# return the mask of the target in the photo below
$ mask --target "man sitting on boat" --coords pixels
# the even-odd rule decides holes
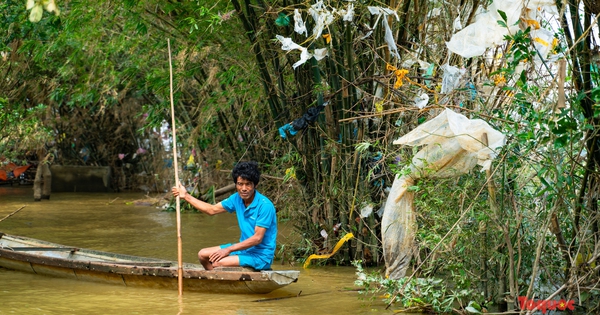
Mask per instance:
[[[173,196],[178,196],[185,200],[197,209],[209,215],[213,215],[227,212],[236,213],[241,233],[239,242],[234,244],[228,244],[200,249],[198,255],[200,262],[206,270],[211,270],[215,267],[231,267],[236,266],[249,267],[259,270],[270,269],[274,256],[277,232],[277,221],[275,208],[272,202],[256,190],[260,177],[257,163],[252,161],[238,163],[232,171],[232,177],[237,191],[228,198],[214,205],[201,201],[188,194],[184,186],[180,183],[178,187],[172,187]]]

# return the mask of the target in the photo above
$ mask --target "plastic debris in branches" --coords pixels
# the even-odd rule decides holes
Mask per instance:
[[[343,21],[350,22],[353,20],[354,14],[354,5],[353,3],[349,3],[347,9],[343,9],[339,10],[339,13],[342,17]]]
[[[414,240],[417,228],[414,202],[414,192],[407,189],[419,178],[446,178],[455,177],[469,172],[477,165],[482,166],[482,170],[490,169],[492,160],[496,157],[496,150],[505,144],[505,136],[481,119],[471,119],[447,109],[433,119],[419,126],[404,136],[393,142],[395,144],[422,147],[412,159],[404,175],[396,177],[386,201],[382,221],[382,241],[387,275],[394,280],[404,277],[414,250]]]
[[[510,33],[514,33],[520,29],[517,23],[520,18],[524,8],[526,12],[536,12],[539,10],[545,10],[550,14],[557,14],[557,10],[553,1],[545,0],[531,0],[527,1],[517,0],[494,0],[487,10],[480,13],[476,16],[476,21],[454,34],[446,44],[449,50],[465,58],[469,58],[483,55],[488,48],[504,43],[504,37]],[[502,11],[506,16],[506,26],[502,26],[497,22],[504,20],[498,11]]]
[[[195,166],[195,159],[194,154],[190,154],[189,158],[188,159],[184,168],[185,169],[193,169]]]
[[[460,13],[455,19],[453,23],[453,31],[458,31],[462,29],[463,28],[461,22],[460,17]]]
[[[332,11],[327,10],[322,0],[319,0],[313,5],[309,8],[308,12],[312,17],[315,22],[315,26],[313,29],[313,35],[315,39],[320,37],[322,33],[324,28],[331,24],[334,20],[335,9]]]
[[[328,105],[328,101],[322,105],[309,108],[301,117],[296,119],[290,123],[286,124],[279,128],[279,133],[282,138],[286,139],[288,133],[293,136],[298,132],[308,127],[309,124],[314,122],[317,118],[323,108]]]
[[[353,2],[348,3],[345,9],[328,9],[322,0],[317,0],[307,11],[314,21],[314,26],[312,30],[311,41],[313,42],[322,36],[326,28],[334,22],[339,17],[345,22],[351,22],[354,17],[355,11]],[[393,35],[391,28],[387,20],[388,16],[393,15],[399,21],[398,16],[396,12],[388,8],[369,6],[368,9],[372,15],[377,15],[377,20],[369,33],[360,39],[363,39],[369,36],[380,21],[384,25],[385,31],[385,40],[388,44],[388,48],[391,54],[399,59],[400,58]],[[303,64],[313,57],[318,61],[328,55],[327,48],[320,48],[310,52],[307,48],[297,44],[290,38],[284,37],[280,35],[275,36],[282,44],[282,50],[287,51],[300,50],[300,59],[292,65],[294,69]],[[303,34],[308,37],[308,31],[300,10],[295,8],[294,13],[294,31],[299,34]],[[327,43],[330,42],[332,34],[327,34]],[[279,19],[282,25],[282,19]]]
[[[442,94],[446,94],[452,92],[456,88],[460,86],[460,80],[466,72],[465,68],[460,69],[454,66],[450,66],[449,64],[445,64],[440,67],[443,72],[441,91]]]
[[[396,77],[396,80],[394,84],[394,89],[397,89],[403,85],[403,82],[402,82],[406,75],[409,71],[405,69],[398,69],[395,67],[389,64],[386,65],[386,70],[392,71]]]
[[[375,29],[376,25],[381,19],[385,29],[385,40],[388,46],[389,51],[391,55],[396,57],[396,58],[400,59],[399,53],[397,49],[393,34],[389,25],[387,17],[391,15],[395,16],[397,22],[399,18],[396,12],[388,8],[369,6],[368,8],[369,12],[373,15],[377,15],[377,19],[374,25],[371,29]]]
[[[397,145],[420,146],[425,145],[424,150],[419,151],[413,160],[413,165],[421,169],[432,166],[429,162],[419,159],[417,164],[414,164],[416,158],[426,149],[431,150],[431,147],[439,147],[440,144],[455,147],[458,145],[460,149],[465,150],[473,157],[477,159],[476,164],[482,166],[482,171],[489,170],[491,166],[491,162],[497,155],[495,150],[505,145],[505,136],[500,132],[492,128],[488,123],[481,119],[470,119],[449,109],[445,109],[442,113],[433,119],[422,124],[407,134],[392,143]],[[488,145],[485,145],[482,141],[484,133],[487,137]],[[423,163],[429,163],[427,166]]]
[[[275,21],[275,23],[277,26],[284,27],[289,25],[290,23],[289,17],[283,13],[279,13],[278,17]]]
[[[300,60],[293,64],[292,66],[294,69],[303,64],[313,56],[312,54],[308,52],[307,48],[301,46],[293,42],[291,38],[286,38],[280,35],[276,35],[276,37],[282,44],[282,50],[287,51],[296,50],[300,50],[301,52],[300,56]]]
[[[545,29],[541,28],[536,30],[531,31],[531,36],[533,40],[533,44],[539,55],[537,55],[535,59],[539,62],[542,59],[546,59],[551,51],[552,51],[557,44],[557,41],[554,36],[554,33]]]
[[[427,105],[429,101],[429,97],[426,93],[422,93],[421,95],[415,97],[414,100],[414,104],[417,108],[422,109],[427,106]]]
[[[303,64],[311,58],[314,57],[318,61],[322,59],[328,55],[327,48],[315,49],[314,54],[309,52],[307,48],[301,46],[293,42],[291,38],[286,38],[280,35],[276,35],[276,37],[282,44],[282,50],[286,51],[295,50],[301,50],[300,60],[293,64],[292,66],[294,69]]]
[[[306,26],[298,9],[294,9],[294,31],[299,34],[304,34],[306,37],[308,34],[308,30],[307,32]]]
[[[327,254],[320,255],[314,254],[310,255],[306,260],[303,266],[304,270],[305,269],[310,265],[311,260],[316,259],[325,259],[329,258],[335,254],[348,240],[354,237],[353,233],[348,233],[338,241],[338,242],[331,253]]]
[[[288,134],[292,136],[296,135],[298,131],[294,129],[291,123],[289,123],[280,127],[278,130],[281,138],[286,139],[288,135]]]
[[[315,49],[313,55],[314,58],[318,61],[319,61],[327,56],[328,56],[328,50],[325,48],[321,48],[319,49]]]
[[[360,217],[364,219],[365,218],[369,217],[373,212],[373,205],[371,204],[366,204],[362,209],[361,207],[360,213]]]

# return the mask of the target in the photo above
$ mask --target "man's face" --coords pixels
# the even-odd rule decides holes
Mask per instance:
[[[244,201],[248,201],[252,199],[254,197],[255,187],[254,183],[251,181],[241,178],[243,177],[238,177],[236,181],[236,189],[238,193]]]

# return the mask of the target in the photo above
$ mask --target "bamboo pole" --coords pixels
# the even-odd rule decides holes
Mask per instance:
[[[171,116],[171,123],[173,142],[173,162],[175,177],[175,184],[178,188],[179,182],[178,173],[176,133],[174,112],[173,91],[173,84],[172,61],[171,54],[170,41],[171,40],[167,39],[168,45],[169,61],[170,83],[170,94]],[[176,198],[176,210],[177,232],[178,254],[178,290],[180,297],[183,293],[183,277],[182,254],[181,224],[180,207],[180,199],[179,194]]]

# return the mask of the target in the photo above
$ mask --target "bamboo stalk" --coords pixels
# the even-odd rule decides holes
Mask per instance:
[[[243,10],[238,0],[232,0],[232,3],[243,25],[246,32],[246,35],[252,44],[252,48],[255,55],[264,88],[267,95],[267,102],[268,102],[272,117],[277,121],[279,114],[279,110],[280,106],[275,87],[272,81],[262,49],[258,39],[256,30],[259,28],[256,25],[257,18],[255,13],[248,1],[244,2],[246,10],[246,14]]]
[[[558,71],[558,83],[557,81],[558,88],[558,98],[556,106],[556,108],[561,109],[566,107],[565,85],[566,69],[566,59],[562,59],[558,61],[559,68]]]
[[[487,285],[488,281],[487,277],[488,271],[487,261],[488,257],[487,250],[487,225],[485,221],[481,221],[479,231],[481,234],[483,239],[481,243],[482,257],[480,257],[481,270],[482,274],[481,284],[485,298],[489,297],[488,296],[488,287]],[[489,203],[490,209],[494,214],[498,214],[498,208],[496,204],[496,194],[495,187],[493,181],[491,168],[486,171],[486,177],[489,196]],[[485,146],[488,146],[488,134],[484,132],[482,141]]]
[[[177,156],[177,147],[176,134],[174,110],[173,91],[173,84],[172,61],[170,44],[170,40],[167,38],[168,45],[169,61],[170,83],[170,94],[171,116],[171,122],[173,142],[173,162],[175,177],[175,186],[179,185],[178,169]],[[183,294],[183,276],[182,253],[181,225],[180,204],[180,199],[179,194],[176,198],[176,211],[177,231],[178,253],[178,292],[180,296]]]

